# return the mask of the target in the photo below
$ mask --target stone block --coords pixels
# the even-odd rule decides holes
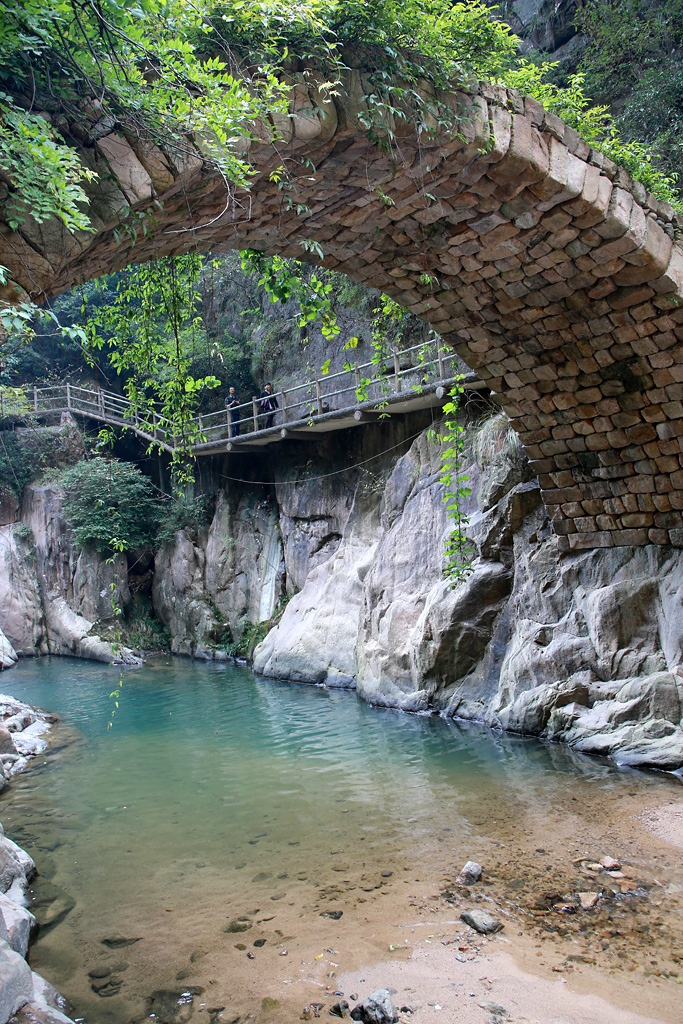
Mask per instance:
[[[576,197],[563,204],[563,208],[574,217],[580,217],[586,214],[594,205],[598,197],[600,178],[600,170],[579,161],[584,170],[581,191]]]
[[[530,190],[542,201],[548,200],[555,196],[564,195],[568,176],[570,155],[568,148],[551,136],[548,146],[549,160],[548,172],[541,180],[530,186]],[[557,202],[562,202],[562,198],[558,198]],[[569,198],[565,193],[564,198]]]
[[[656,513],[654,517],[654,524],[657,528],[670,530],[671,529],[680,529],[683,525],[683,517],[680,511],[673,510],[669,512]]]
[[[634,201],[632,195],[624,189],[616,187],[612,189],[608,208],[604,220],[596,226],[596,230],[604,239],[619,239],[629,231]],[[643,236],[645,227],[643,223]]]
[[[653,514],[641,512],[636,513],[624,513],[621,517],[621,525],[625,528],[629,529],[633,528],[648,527],[652,526],[654,522]]]
[[[643,528],[634,528],[632,529],[623,529],[613,534],[614,540],[613,542],[614,546],[639,546],[647,543],[648,535],[647,529]]]
[[[4,894],[0,894],[0,911],[6,927],[7,939],[11,948],[23,958],[27,955],[31,933],[36,929],[36,920],[33,914],[25,908],[16,904]]]
[[[524,186],[539,181],[547,175],[549,167],[549,158],[548,145],[538,131],[527,118],[521,115],[513,115],[510,144],[505,156],[489,170],[489,177],[498,184],[504,186],[514,182],[513,195],[521,191]]]
[[[577,533],[561,539],[569,541],[568,549],[572,551],[612,547],[615,543],[614,538],[619,537],[620,533],[613,533],[609,531],[597,531],[590,533]]]
[[[151,178],[154,189],[158,195],[162,195],[173,187],[175,180],[170,166],[161,149],[157,146],[150,142],[126,136],[127,140],[141,163]]]
[[[132,206],[152,198],[152,179],[125,138],[117,133],[113,133],[97,140],[96,145],[97,150],[106,160],[117,183]]]
[[[22,956],[12,950],[7,942],[0,940],[0,1020],[7,1021],[13,1013],[30,1000],[33,994],[32,971]]]
[[[598,189],[596,198],[587,212],[575,220],[575,226],[581,229],[592,227],[604,221],[608,211],[610,199],[612,191],[612,184],[604,175],[600,175],[598,182]]]
[[[590,153],[590,147],[572,127],[565,126],[564,140],[571,152],[577,156],[581,161],[587,161]]]
[[[663,274],[656,279],[652,280],[652,287],[657,293],[666,294],[670,292],[676,292],[680,295],[683,290],[683,251],[678,247],[673,247],[667,267]]]

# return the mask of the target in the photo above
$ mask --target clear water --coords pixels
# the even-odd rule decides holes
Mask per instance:
[[[605,838],[605,808],[613,818],[633,798],[655,802],[680,793],[677,781],[660,775],[631,772],[557,748],[435,718],[412,716],[370,708],[350,693],[265,680],[237,667],[160,658],[124,675],[117,713],[112,717],[118,672],[106,666],[66,659],[23,661],[2,679],[2,690],[60,715],[51,749],[1,797],[0,815],[7,833],[32,853],[42,874],[34,889],[36,914],[46,923],[32,952],[32,965],[50,978],[91,1022],[146,1019],[153,991],[227,986],[236,1005],[257,995],[245,972],[244,951],[234,952],[241,935],[222,931],[228,921],[244,914],[254,921],[244,944],[264,934],[261,981],[284,965],[274,954],[323,941],[320,909],[343,908],[349,954],[367,955],[368,929],[382,907],[400,908],[398,884],[436,883],[471,856],[501,866],[535,844],[557,859]],[[96,996],[87,972],[104,964],[117,969],[122,987],[110,997]],[[139,941],[111,950],[101,939],[118,937]]]

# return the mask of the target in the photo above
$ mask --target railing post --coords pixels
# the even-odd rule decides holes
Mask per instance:
[[[394,375],[395,392],[401,392],[400,362],[399,353],[395,349],[393,352]]]
[[[282,422],[285,423],[287,422],[287,392],[284,390],[281,391],[282,409]]]
[[[66,387],[67,403],[67,409],[71,409],[71,398],[70,385],[67,381]]]
[[[34,404],[34,411],[38,412],[38,397],[37,388],[34,384],[33,388]]]
[[[228,431],[228,439],[232,439],[233,436],[232,417],[228,409],[227,425]]]
[[[154,409],[152,412],[152,435],[156,440],[156,414]]]
[[[446,376],[445,372],[445,368],[442,350],[440,345],[438,348],[438,359],[440,380],[444,380]]]
[[[320,381],[317,378],[315,382],[316,394],[316,398],[318,413],[321,416],[323,412],[322,397],[322,390]]]
[[[199,434],[203,433],[203,427],[202,414],[200,413],[198,414],[198,418]]]
[[[358,364],[359,363],[355,363],[354,370],[356,391],[360,390],[361,384],[360,368]]]
[[[258,401],[256,396],[252,396],[252,407],[253,423],[254,431],[257,432],[259,428],[258,425]]]

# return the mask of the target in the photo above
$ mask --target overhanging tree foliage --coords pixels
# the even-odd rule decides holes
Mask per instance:
[[[151,481],[133,464],[103,457],[97,457],[77,464],[62,474],[60,483],[64,490],[63,516],[71,526],[77,546],[93,545],[100,553],[110,555],[116,551],[132,551],[149,543],[153,537],[158,516],[158,507],[154,499]]]
[[[250,170],[237,142],[268,123],[276,140],[272,114],[286,110],[289,73],[314,70],[325,91],[334,96],[345,68],[361,67],[368,86],[365,131],[390,149],[395,143],[387,114],[414,121],[417,134],[457,128],[457,116],[439,94],[454,81],[485,76],[531,94],[560,115],[593,145],[624,165],[654,193],[681,209],[674,179],[661,173],[645,145],[622,140],[607,109],[592,105],[577,74],[563,88],[552,82],[553,64],[537,64],[521,55],[518,40],[484,3],[446,0],[0,0],[0,170],[13,225],[30,216],[39,221],[57,215],[70,230],[87,229],[83,188],[90,173],[75,157],[69,133],[88,135],[95,123],[182,150],[191,136],[227,183],[248,186]],[[90,330],[90,344],[108,344],[112,365],[126,375],[132,399],[165,411],[184,438],[199,392],[218,383],[212,375],[197,380],[190,374],[180,336],[192,328],[196,300],[194,256],[134,269],[114,306]],[[334,331],[324,282],[315,280],[304,289],[292,289],[292,266],[257,254],[252,261],[272,296],[299,296],[304,321],[320,314]],[[22,323],[29,312],[4,316],[0,308],[0,324]],[[163,308],[164,337],[158,333],[159,317],[149,315],[155,303]]]

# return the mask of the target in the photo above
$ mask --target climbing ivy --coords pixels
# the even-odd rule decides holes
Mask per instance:
[[[542,95],[552,109],[581,109],[581,123],[587,123],[581,80],[575,79],[565,88],[549,85],[552,65],[537,67],[520,53],[519,40],[488,6],[475,0],[281,0],[87,0],[0,0],[0,165],[9,188],[8,204],[14,225],[30,214],[39,221],[55,214],[71,229],[86,227],[83,187],[94,174],[82,165],[69,146],[71,132],[87,138],[90,132],[119,130],[175,148],[182,154],[190,137],[201,138],[203,156],[230,182],[248,185],[251,169],[241,153],[244,140],[262,132],[273,113],[287,111],[287,75],[300,62],[316,75],[316,85],[329,96],[339,91],[341,73],[349,66],[363,67],[365,102],[359,118],[370,135],[390,149],[397,143],[397,124],[413,120],[420,135],[430,135],[460,118],[445,96],[452,81],[483,76]],[[602,119],[593,143],[647,176],[650,152],[621,143],[615,125]],[[586,24],[595,25],[594,9],[618,6],[605,0],[584,4]],[[651,177],[653,188],[667,190],[676,184]]]
[[[449,400],[444,407],[445,429],[442,433],[430,432],[430,438],[440,443],[442,468],[440,480],[444,487],[444,501],[453,526],[446,540],[444,573],[454,587],[471,573],[474,549],[465,532],[469,519],[463,508],[465,500],[471,493],[468,483],[469,479],[464,470],[465,459],[464,452],[465,445],[464,428],[458,418],[464,387],[460,376],[450,390]]]
[[[299,261],[276,256],[268,257],[260,251],[248,249],[242,252],[241,259],[242,268],[246,273],[258,276],[260,285],[270,297],[270,301],[274,303],[294,300],[298,307],[298,323],[301,328],[315,320],[320,320],[323,337],[332,338],[340,332],[334,310],[332,298],[332,282],[315,273],[304,274],[304,265]]]
[[[211,17],[216,5],[205,0],[189,3],[182,0],[0,0],[0,165],[10,184],[13,223],[18,223],[29,214],[40,219],[55,214],[70,228],[87,226],[87,219],[78,205],[85,197],[80,185],[94,176],[65,144],[67,131],[88,135],[94,123],[104,126],[105,133],[119,127],[134,135],[163,142],[181,152],[186,151],[188,134],[201,133],[205,155],[228,181],[246,183],[250,171],[234,143],[247,135],[256,119],[275,109],[284,109],[286,87],[265,64],[253,79],[224,52],[207,53],[207,38],[214,33]]]

